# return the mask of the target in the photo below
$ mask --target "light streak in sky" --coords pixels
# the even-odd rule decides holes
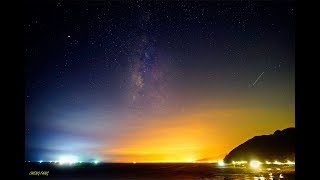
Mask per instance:
[[[252,86],[254,86],[264,73],[263,71],[253,84]]]

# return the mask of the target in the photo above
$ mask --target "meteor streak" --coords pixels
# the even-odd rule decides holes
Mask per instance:
[[[263,71],[252,85],[253,86],[254,86],[264,73]]]

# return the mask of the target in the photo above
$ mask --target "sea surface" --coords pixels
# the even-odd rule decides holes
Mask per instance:
[[[83,163],[75,165],[60,165],[56,163],[26,163],[25,174],[28,179],[44,179],[48,180],[50,179],[73,180],[77,179],[82,180],[88,179],[89,180],[101,179],[120,180],[132,179],[143,180],[202,180],[234,180],[238,179],[249,180],[295,180],[295,166],[282,165],[262,166],[258,169],[253,169],[249,167],[241,167],[227,166],[221,167],[214,163],[135,163],[101,163],[97,164],[87,163],[89,164]],[[42,172],[42,175],[30,175],[30,172]],[[44,172],[47,172],[46,176]]]

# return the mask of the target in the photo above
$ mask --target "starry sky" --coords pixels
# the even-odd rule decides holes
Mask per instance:
[[[130,2],[114,1],[36,1],[25,1],[24,22],[25,102],[25,159],[33,161],[44,160],[56,160],[59,156],[73,154],[83,161],[94,159],[110,162],[183,162],[204,159],[221,159],[235,147],[256,135],[271,134],[276,130],[295,126],[295,17],[296,11],[295,2],[221,1],[134,1]]]

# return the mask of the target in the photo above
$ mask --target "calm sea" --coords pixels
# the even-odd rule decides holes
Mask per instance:
[[[41,163],[27,163],[25,171],[27,179],[59,179],[63,180],[68,179],[78,179],[82,180],[87,179],[89,180],[94,179],[99,179],[124,180],[128,179],[149,180],[159,180],[163,179],[174,180],[218,180],[231,180],[235,179],[254,180],[271,180],[286,179],[295,180],[295,166],[277,166],[275,165],[267,167],[261,167],[261,169],[254,169],[243,167],[236,167],[230,166],[220,167],[214,163],[139,163],[135,164],[131,163],[112,163],[90,164],[85,164],[69,166],[62,166],[57,164]],[[31,171],[48,171],[48,176],[44,175],[29,175]]]

